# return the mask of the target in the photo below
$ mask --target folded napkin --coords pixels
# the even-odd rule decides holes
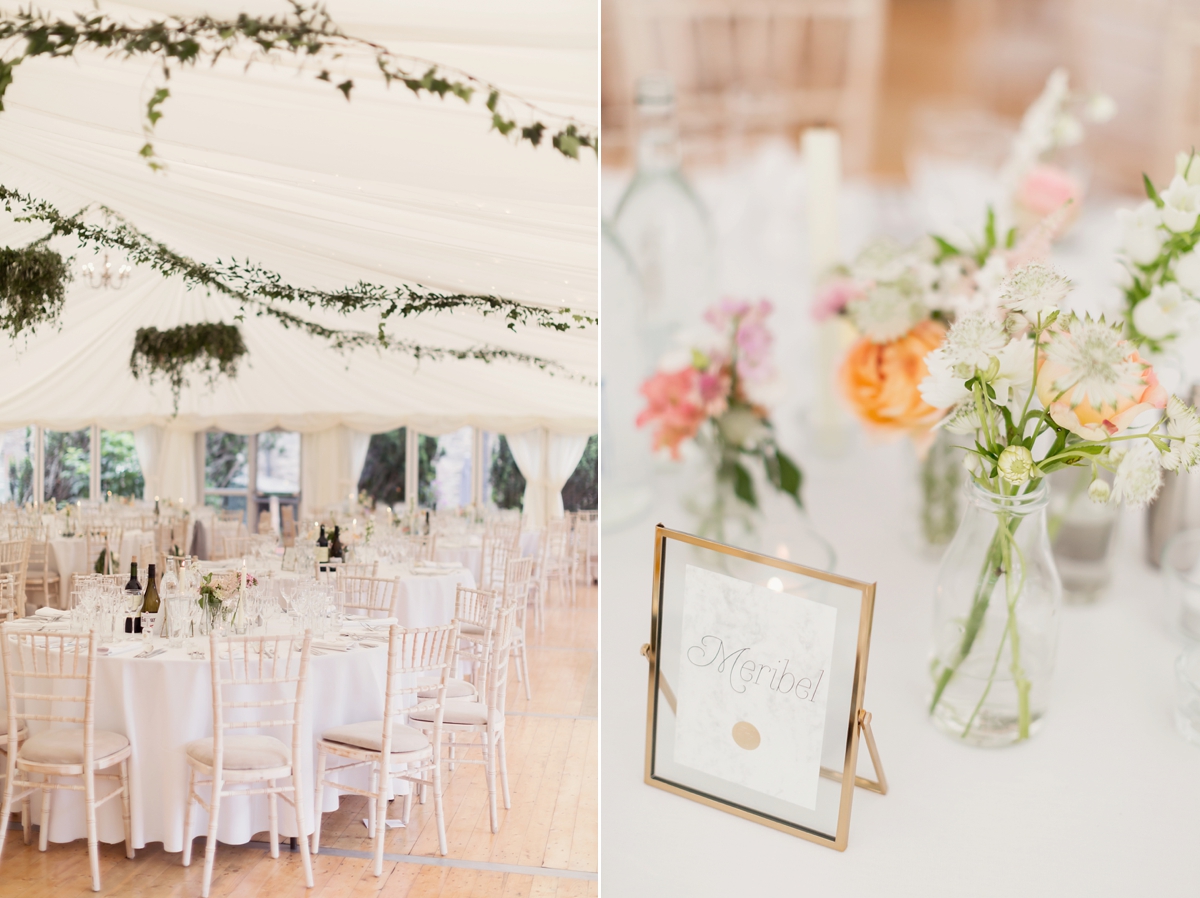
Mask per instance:
[[[110,656],[123,655],[141,650],[145,647],[143,643],[137,642],[127,642],[100,646],[97,650],[97,655]]]
[[[379,618],[373,618],[362,616],[347,617],[345,625],[346,628],[377,630],[387,630],[391,625],[399,623],[395,617]]]
[[[52,620],[69,618],[70,612],[65,610],[47,607],[43,607],[35,610],[34,617],[47,618]]]
[[[311,649],[318,649],[324,651],[333,651],[344,652],[352,649],[356,647],[355,643],[351,642],[345,643],[328,640],[313,640],[311,643]]]

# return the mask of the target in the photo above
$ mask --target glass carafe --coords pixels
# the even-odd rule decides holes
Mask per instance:
[[[974,483],[968,484],[966,506],[962,522],[943,559],[935,592],[932,658],[930,668],[933,685],[929,708],[935,726],[964,741],[979,746],[1001,746],[1024,740],[1037,731],[1046,710],[1055,656],[1057,628],[1062,591],[1047,532],[1046,509],[1050,492],[1045,479],[1028,493],[1012,496],[995,495]]]

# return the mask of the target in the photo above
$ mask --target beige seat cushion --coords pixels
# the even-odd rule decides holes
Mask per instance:
[[[84,729],[61,729],[43,732],[32,736],[23,743],[18,754],[19,759],[39,764],[82,765],[84,761]],[[122,734],[96,730],[93,734],[94,758],[98,760],[121,751],[129,746],[129,740]]]
[[[447,683],[446,698],[467,698],[477,695],[477,689],[467,681],[456,678],[450,678]],[[436,698],[440,679],[430,677],[422,677],[418,679],[418,684],[423,687],[418,694],[418,698],[425,699]]]
[[[485,633],[485,629],[478,625],[468,622],[462,622],[460,625],[460,635],[483,636]]]
[[[0,750],[2,750],[7,741],[8,727],[8,716],[0,716]],[[18,721],[18,737],[24,739],[28,734],[24,721]]]
[[[325,731],[322,735],[323,740],[344,744],[373,751],[382,751],[383,721],[375,721],[339,726]],[[414,728],[394,721],[393,723],[391,753],[407,753],[421,750],[429,746],[429,740],[425,734]]]
[[[278,739],[269,736],[255,735],[228,735],[224,741],[223,769],[234,770],[250,770],[267,769],[290,766],[291,761],[290,748]],[[207,766],[212,766],[214,754],[214,741],[212,737],[191,741],[184,748],[188,756]]]
[[[482,726],[488,720],[488,711],[487,704],[483,702],[454,699],[446,702],[443,720],[447,724]],[[410,720],[432,723],[434,719],[434,711],[430,709],[415,709],[409,712]],[[503,721],[503,714],[496,712],[491,717],[493,726],[501,725]]]

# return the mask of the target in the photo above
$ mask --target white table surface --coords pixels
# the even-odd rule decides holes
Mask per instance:
[[[1174,732],[1174,663],[1184,644],[1162,593],[1159,575],[1141,563],[1143,514],[1123,512],[1114,587],[1099,605],[1063,608],[1051,705],[1042,731],[1027,744],[996,751],[960,745],[927,723],[928,659],[936,562],[922,558],[914,546],[913,470],[906,444],[877,445],[861,434],[840,460],[822,460],[812,448],[802,425],[812,396],[813,331],[809,320],[803,176],[794,155],[774,147],[753,163],[697,181],[718,230],[719,294],[776,300],[776,356],[786,388],[774,416],[782,446],[794,453],[805,471],[804,495],[815,526],[835,546],[840,574],[879,583],[865,697],[891,790],[886,797],[856,789],[847,852],[839,853],[644,785],[647,666],[638,649],[649,638],[653,524],[688,527],[662,483],[655,486],[656,505],[640,523],[617,533],[605,531],[602,564],[602,878],[605,894],[634,898],[645,896],[806,895],[836,898],[1200,895],[1200,751]],[[843,247],[851,254],[873,232],[909,239],[934,220],[982,221],[947,184],[928,177],[912,197],[849,185],[842,195]],[[1054,258],[1077,284],[1080,303],[1102,308],[1114,302],[1110,255],[1119,235],[1110,205],[1090,200],[1084,216]],[[619,178],[605,181],[603,206],[612,210],[621,185]],[[621,347],[604,345],[604,367],[623,363]],[[859,772],[870,773],[865,750]]]

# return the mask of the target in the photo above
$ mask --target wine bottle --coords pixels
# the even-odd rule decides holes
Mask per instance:
[[[131,560],[130,571],[130,578],[125,587],[125,593],[129,596],[135,595],[140,596],[142,592],[141,586],[137,578],[137,559],[135,555]],[[125,633],[140,633],[142,628],[138,612],[132,611],[125,621]]]
[[[344,549],[340,540],[340,526],[334,525],[332,540],[330,544],[329,553],[329,558],[343,559]]]
[[[318,564],[326,564],[330,556],[329,544],[324,525],[321,525],[319,537],[317,541],[314,555],[315,559]]]
[[[147,571],[147,585],[145,590],[141,617],[142,623],[142,633],[155,636],[157,623],[160,616],[160,601],[156,583],[156,573],[154,564],[149,564]]]
[[[425,511],[425,517],[424,534],[429,535],[431,531],[430,518],[430,512],[427,508]]]

